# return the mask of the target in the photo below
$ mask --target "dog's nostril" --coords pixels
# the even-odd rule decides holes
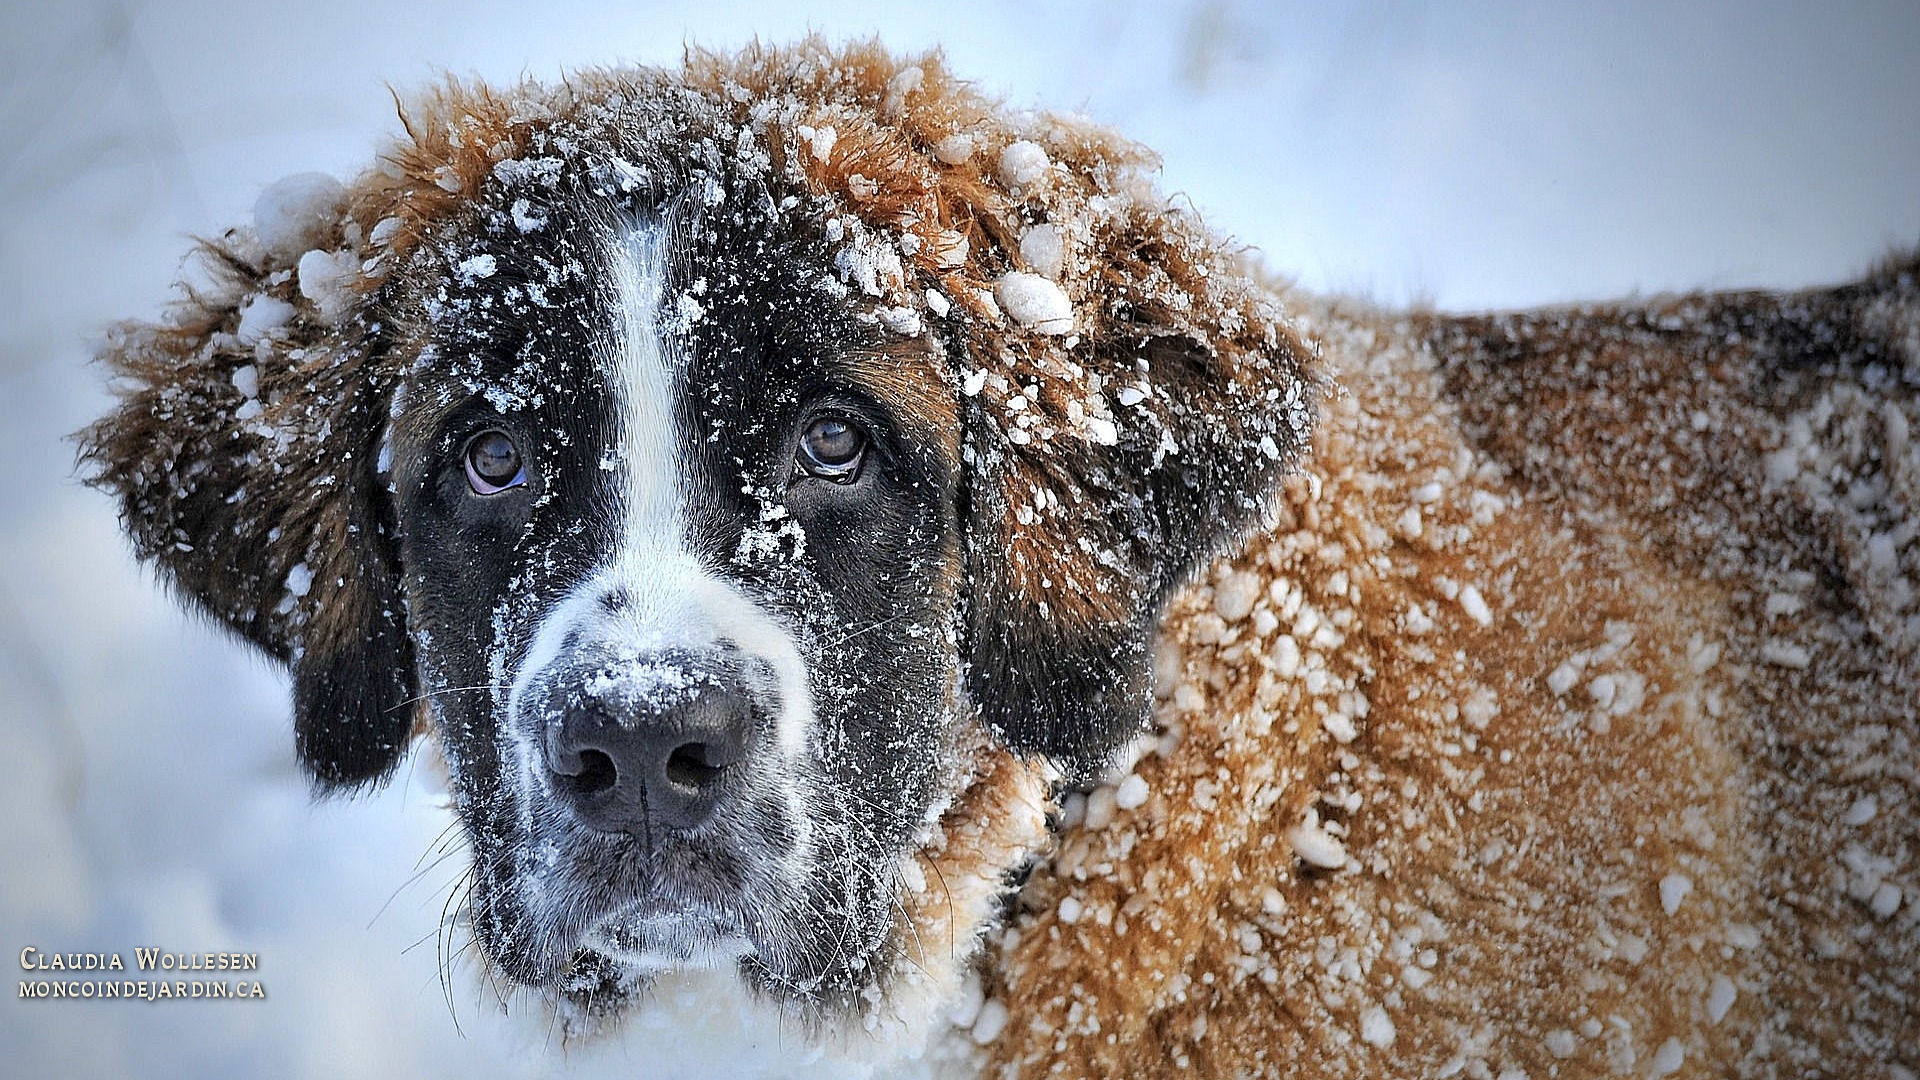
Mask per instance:
[[[712,762],[713,751],[707,743],[693,742],[678,746],[669,756],[665,765],[666,779],[673,785],[696,793],[708,786],[720,773],[723,767]]]
[[[577,794],[590,795],[612,788],[617,781],[617,768],[611,756],[597,749],[583,749],[579,755],[582,770],[577,774],[563,777],[564,782]]]

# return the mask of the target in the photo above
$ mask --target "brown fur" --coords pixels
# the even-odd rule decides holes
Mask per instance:
[[[1903,434],[1920,420],[1920,266],[1909,261],[1854,289],[1782,299],[1760,294],[1486,319],[1390,316],[1302,297],[1343,390],[1328,408],[1306,479],[1290,484],[1280,522],[1179,599],[1163,625],[1162,745],[1138,766],[1152,797],[1105,829],[1069,829],[990,964],[1014,1021],[991,1051],[995,1075],[1146,1076],[1174,1064],[1217,1076],[1651,1075],[1669,1039],[1683,1052],[1679,1076],[1897,1076],[1920,1067],[1920,850],[1920,698],[1916,451]],[[1346,865],[1331,872],[1303,866],[1286,836],[1312,806],[1344,836]],[[1769,481],[1766,456],[1792,444],[1796,418],[1812,417],[1812,440],[1783,480]],[[1738,990],[1723,1019],[1707,1015],[1715,975]],[[1660,881],[1677,873],[1692,885],[1671,914],[1663,909]],[[1457,598],[1468,584],[1482,592],[1493,621],[1481,626]],[[1870,909],[1876,880],[1906,898],[1890,916]],[[1556,694],[1549,677],[1572,658],[1586,658],[1571,686]],[[1359,735],[1343,746],[1325,720],[1343,712]],[[1894,537],[1894,562],[1864,554],[1877,534]],[[1857,826],[1844,819],[1866,797],[1878,812]],[[1243,611],[1228,592],[1260,597]]]

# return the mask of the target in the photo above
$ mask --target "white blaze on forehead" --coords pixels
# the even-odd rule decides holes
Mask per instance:
[[[629,228],[610,254],[619,328],[611,364],[618,411],[613,451],[620,467],[626,526],[620,561],[646,560],[670,553],[684,558],[685,470],[681,467],[678,397],[685,361],[683,351],[661,338],[659,322],[666,279],[670,230],[663,225]]]
[[[612,238],[607,255],[611,289],[610,333],[600,336],[599,369],[606,373],[614,404],[614,424],[599,480],[620,512],[621,537],[608,563],[544,617],[515,681],[513,709],[518,713],[521,690],[540,672],[558,660],[569,631],[580,630],[580,642],[608,647],[613,655],[641,661],[650,653],[672,648],[701,649],[726,638],[744,657],[760,660],[773,670],[778,692],[776,741],[786,754],[801,752],[812,713],[805,663],[790,631],[733,584],[709,571],[693,552],[688,536],[689,486],[699,481],[688,451],[692,438],[682,423],[687,356],[668,313],[672,226],[663,223],[629,226]],[[624,601],[611,613],[600,601],[615,593]]]

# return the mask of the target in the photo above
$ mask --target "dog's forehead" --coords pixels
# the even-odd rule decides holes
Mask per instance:
[[[958,451],[957,385],[953,367],[937,341],[892,330],[833,258],[823,223],[775,208],[764,194],[751,213],[710,206],[684,187],[627,198],[587,186],[563,199],[548,198],[537,210],[510,184],[433,243],[413,301],[415,362],[411,381],[444,410],[476,394],[499,412],[579,412],[584,391],[605,389],[623,342],[623,308],[630,306],[635,237],[648,236],[659,265],[648,268],[654,330],[679,342],[687,407],[698,413],[791,408],[806,396],[841,388],[875,403],[918,445],[950,456]],[[751,427],[769,418],[759,414],[745,418]]]

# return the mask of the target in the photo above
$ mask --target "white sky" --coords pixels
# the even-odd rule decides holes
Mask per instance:
[[[455,1035],[435,979],[432,940],[446,867],[401,888],[446,821],[409,782],[365,803],[310,805],[294,768],[281,677],[177,610],[127,558],[106,499],[72,482],[70,433],[105,407],[99,373],[85,366],[89,340],[111,319],[156,314],[190,235],[242,222],[263,183],[308,168],[352,175],[396,126],[387,86],[412,87],[444,70],[500,79],[613,61],[674,62],[685,40],[720,46],[818,29],[836,38],[878,31],[897,50],[944,44],[953,67],[1017,104],[1085,111],[1163,152],[1166,186],[1305,285],[1457,307],[1511,306],[1688,286],[1811,285],[1857,274],[1895,245],[1920,243],[1920,5],[1333,4],[1177,3],[802,4],[721,0],[668,4],[339,3],[303,9],[191,0],[172,4],[9,4],[0,17],[0,443],[0,769],[0,956],[16,950],[251,949],[263,954],[269,1002],[171,1005],[22,1002],[0,983],[0,1046],[14,1075],[466,1075],[533,1075],[546,1058],[512,1051],[463,979],[455,983],[466,1038]]]

